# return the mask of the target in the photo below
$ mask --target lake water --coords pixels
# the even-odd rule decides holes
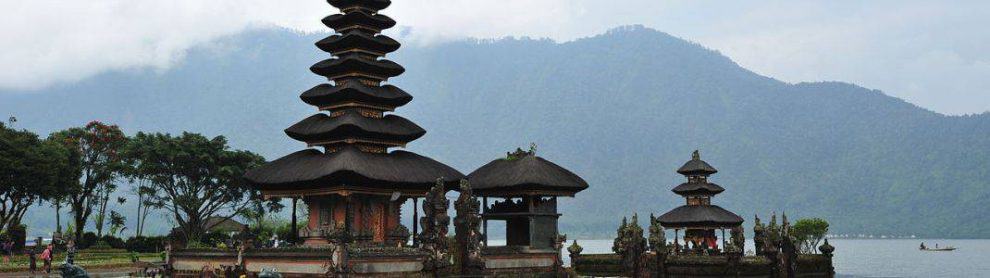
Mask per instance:
[[[830,244],[836,247],[834,262],[837,274],[843,277],[990,277],[990,240],[946,240],[924,239],[830,239]],[[612,240],[578,240],[578,244],[584,248],[584,253],[611,253]],[[951,252],[928,252],[918,250],[921,241],[933,248],[937,242],[940,246],[950,245],[959,249]],[[753,242],[747,241],[747,250],[752,250]],[[566,249],[564,255],[565,263],[569,264]]]

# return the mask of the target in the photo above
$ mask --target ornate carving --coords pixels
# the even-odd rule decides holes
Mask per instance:
[[[484,272],[485,264],[481,256],[481,237],[480,226],[481,222],[480,211],[480,202],[474,197],[472,189],[469,183],[465,180],[461,180],[460,185],[460,193],[459,197],[455,202],[455,207],[457,215],[454,221],[456,236],[458,243],[461,247],[459,251],[460,265],[461,274],[467,275],[474,274],[480,274]]]
[[[442,178],[437,180],[436,184],[430,190],[424,198],[423,206],[424,216],[420,218],[420,224],[424,230],[418,236],[418,240],[422,248],[429,256],[424,263],[424,270],[431,271],[435,271],[450,266],[449,248],[446,236],[450,219],[447,213],[449,202],[445,195],[446,192]]]

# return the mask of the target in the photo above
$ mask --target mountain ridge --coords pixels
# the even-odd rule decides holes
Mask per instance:
[[[711,179],[728,190],[712,201],[743,216],[750,229],[753,213],[787,212],[791,217],[824,217],[832,222],[833,232],[952,237],[990,237],[987,205],[990,162],[990,114],[955,116],[936,113],[878,91],[843,82],[813,82],[787,83],[749,71],[716,51],[642,26],[617,28],[600,35],[562,43],[536,39],[467,40],[427,46],[406,46],[388,58],[406,67],[407,73],[390,81],[415,97],[400,113],[427,129],[427,135],[409,145],[409,150],[429,156],[467,173],[510,150],[536,141],[540,155],[586,178],[592,188],[562,202],[561,230],[582,237],[610,236],[622,215],[662,213],[684,202],[668,190],[683,181],[674,171],[696,149],[721,172]],[[20,118],[18,125],[42,134],[97,119],[119,124],[127,131],[196,132],[227,136],[234,147],[256,151],[272,160],[303,147],[286,136],[281,130],[317,111],[301,102],[297,95],[322,81],[306,69],[323,57],[313,44],[324,34],[302,34],[277,28],[248,31],[190,51],[182,62],[164,73],[146,69],[105,73],[80,82],[53,87],[33,94],[0,94],[0,109]]]

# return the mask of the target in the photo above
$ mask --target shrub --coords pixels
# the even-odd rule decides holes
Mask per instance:
[[[146,253],[151,253],[158,252],[164,249],[164,246],[167,241],[167,238],[163,236],[149,237],[145,237],[134,237],[130,238],[125,242],[124,249],[131,252]]]
[[[126,245],[124,241],[120,238],[108,235],[106,235],[101,238],[100,237],[100,241],[106,243],[110,248],[115,249],[125,249]]]
[[[98,238],[95,233],[91,232],[85,232],[87,233],[83,233],[81,238],[76,241],[76,245],[78,249],[86,249],[91,247],[95,245],[98,240]]]

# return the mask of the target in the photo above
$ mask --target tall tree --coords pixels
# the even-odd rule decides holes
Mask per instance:
[[[210,139],[199,134],[185,133],[179,136],[158,133],[154,134],[138,133],[127,149],[128,157],[132,158],[135,169],[148,180],[156,193],[149,197],[163,204],[165,209],[171,213],[178,227],[190,242],[199,241],[211,225],[216,225],[241,214],[259,203],[278,203],[277,199],[262,201],[259,191],[248,186],[242,178],[244,172],[265,162],[264,158],[248,151],[230,150],[224,137],[220,136]],[[218,217],[224,220],[207,223],[207,218]]]
[[[94,121],[81,128],[73,128],[54,133],[51,137],[79,155],[78,168],[79,178],[76,182],[69,184],[71,193],[67,199],[73,215],[74,237],[81,238],[87,219],[92,215],[94,207],[98,206],[104,198],[107,185],[111,184],[122,173],[123,165],[118,151],[126,144],[127,138],[117,126]]]
[[[0,231],[5,231],[20,224],[28,208],[40,201],[55,197],[58,190],[56,184],[66,176],[59,172],[64,169],[68,163],[68,155],[56,146],[39,139],[37,135],[25,130],[13,130],[0,121]],[[11,118],[10,123],[16,122]]]

